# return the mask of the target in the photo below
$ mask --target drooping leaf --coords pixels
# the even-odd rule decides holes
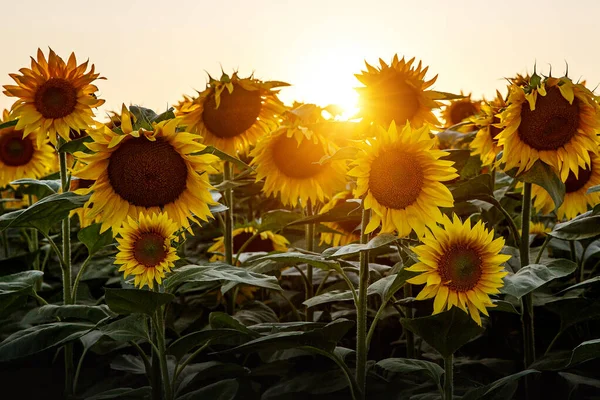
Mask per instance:
[[[123,371],[138,375],[142,375],[146,374],[146,369],[143,360],[138,356],[131,355],[127,354],[123,354],[116,357],[110,364],[111,369],[119,371]]]
[[[482,196],[493,196],[493,192],[491,186],[491,178],[489,174],[482,174],[463,182],[451,189],[455,202],[477,199]]]
[[[153,117],[151,120],[152,123],[157,123],[175,118],[175,115],[173,111],[174,109],[175,108],[171,107],[166,111]]]
[[[82,196],[71,192],[53,194],[48,196],[40,200],[28,208],[7,213],[0,216],[0,232],[10,227],[17,228],[36,228],[47,235],[50,229],[61,220],[68,216],[70,211],[77,208],[82,207],[89,198],[89,195]]]
[[[65,153],[73,154],[77,152],[87,152],[91,151],[85,146],[85,144],[93,141],[93,137],[89,136],[84,136],[76,139],[70,140],[64,143],[59,147],[58,151]]]
[[[293,222],[301,219],[302,215],[298,213],[286,210],[272,210],[268,211],[261,216],[261,223],[258,229],[260,232],[267,231],[271,231],[276,232],[280,231],[285,227]]]
[[[540,264],[531,264],[522,268],[516,274],[510,274],[504,278],[504,285],[500,290],[504,293],[520,298],[547,283],[555,279],[567,276],[574,272],[577,268],[577,264],[572,261],[564,259],[557,259],[550,262],[547,266]]]
[[[395,376],[418,372],[426,375],[438,386],[445,370],[437,364],[429,361],[401,358],[389,358],[377,362],[372,372],[383,377],[385,380],[393,380]]]
[[[556,224],[553,230],[549,234],[550,236],[564,240],[581,240],[593,238],[600,236],[600,215],[596,215],[591,211],[582,214],[567,222]]]
[[[232,282],[251,285],[279,291],[282,290],[276,278],[272,276],[256,273],[240,267],[236,267],[222,263],[211,263],[207,265],[188,265],[177,269],[177,273],[165,280],[165,286],[168,291],[173,291],[179,286],[184,283],[197,282],[219,282],[223,283]]]
[[[539,371],[528,369],[502,378],[490,384],[483,387],[478,388],[469,390],[462,398],[462,400],[476,400],[491,399],[494,394],[501,389],[506,386],[514,383],[524,376],[534,373],[539,373]],[[516,385],[515,384],[513,392],[516,391]]]
[[[61,184],[60,180],[41,180],[31,179],[25,178],[27,179],[21,179],[11,182],[11,185],[16,185],[20,186],[20,192],[23,194],[28,194],[33,195],[40,199],[50,195],[58,193],[60,190]]]
[[[108,400],[112,399],[127,400],[132,400],[147,399],[149,400],[152,393],[151,387],[147,386],[139,388],[121,388],[111,389],[94,395],[86,398],[88,400]]]
[[[216,400],[235,400],[240,385],[236,379],[225,379],[204,387],[200,389],[190,392],[178,397],[177,400],[213,399]]]
[[[430,316],[412,319],[408,318],[401,318],[400,323],[407,329],[418,335],[441,354],[444,357],[448,357],[465,344],[482,333],[483,329],[474,322],[467,313],[455,307],[450,310],[445,312]]]
[[[302,303],[307,307],[314,307],[318,305],[324,304],[341,301],[353,301],[353,296],[351,290],[332,290],[334,291],[326,292],[308,299]]]
[[[48,349],[68,343],[77,339],[93,328],[94,324],[84,323],[58,322],[47,324],[35,326],[16,332],[5,339],[0,345],[0,362],[2,362],[29,356]]]
[[[233,329],[208,329],[202,331],[194,332],[181,337],[173,342],[168,349],[168,353],[174,356],[179,360],[192,350],[205,344],[210,341],[211,345],[218,345],[220,344],[232,346],[238,346],[251,340],[258,335],[252,335]]]
[[[100,327],[99,326],[99,331],[103,334],[116,341],[121,342],[144,339],[149,341],[149,334],[147,328],[146,318],[144,314],[138,314],[127,315],[126,317],[118,319]]]
[[[131,289],[119,289],[105,288],[105,299],[106,303],[113,312],[120,314],[143,313],[151,315],[160,307],[170,302],[176,297],[172,294],[155,292],[147,290]]]
[[[256,332],[251,330],[241,323],[236,319],[226,313],[220,312],[212,312],[209,317],[209,323],[212,329],[231,329],[236,330],[245,334],[252,337],[257,337],[259,336]]]
[[[37,283],[41,280],[44,274],[40,271],[34,270],[30,270],[0,277],[0,299],[5,296],[22,295],[28,295],[33,293],[33,289]]]
[[[280,253],[270,254],[256,259],[251,263],[257,263],[268,260],[280,263],[284,263],[288,266],[291,264],[299,264],[303,263],[311,265],[316,268],[318,268],[326,271],[333,270],[341,273],[342,271],[338,262],[327,260],[318,255],[299,253],[301,252],[287,252],[285,253]]]
[[[380,234],[372,239],[366,244],[351,244],[335,248],[329,249],[323,253],[327,258],[336,258],[344,256],[354,255],[358,254],[362,251],[367,251],[374,250],[381,247],[386,246],[396,241],[398,237],[392,234]]]
[[[309,371],[304,373],[294,374],[287,379],[270,386],[261,396],[261,400],[272,400],[286,398],[293,394],[302,394],[308,398],[313,397],[309,395],[321,395],[332,394],[340,391],[348,386],[348,381],[346,377],[340,369],[333,366],[331,370],[323,371]]]
[[[593,340],[585,341],[574,348],[572,352],[571,358],[568,365],[571,366],[600,357],[600,339],[595,339]]]
[[[379,280],[371,284],[368,289],[368,294],[378,294],[384,302],[389,301],[394,294],[404,285],[407,280],[419,274],[420,273],[406,270],[406,268],[402,268],[397,274],[393,274]]]
[[[83,305],[44,305],[30,311],[23,319],[31,323],[59,318],[62,320],[67,319],[77,319],[97,323],[106,318],[114,315],[108,308],[106,305],[95,306]]]
[[[194,155],[209,154],[215,155],[222,160],[227,161],[231,163],[237,167],[242,170],[253,170],[253,168],[238,158],[228,154],[218,149],[213,146],[207,146],[204,150],[198,153],[194,153]]]
[[[516,169],[506,171],[507,174],[514,177],[520,181],[535,184],[545,189],[552,199],[556,210],[562,205],[566,190],[565,185],[551,167],[540,160],[537,160],[530,169],[520,174],[515,175]]]
[[[77,235],[79,241],[83,243],[87,247],[89,255],[91,256],[96,253],[105,246],[110,245],[113,241],[112,229],[109,229],[103,233],[100,233],[101,224],[97,223],[86,227],[80,230]]]

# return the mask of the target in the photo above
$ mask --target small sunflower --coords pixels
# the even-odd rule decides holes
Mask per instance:
[[[314,204],[318,201],[323,202],[346,185],[346,163],[342,160],[330,161],[322,165],[318,163],[324,155],[331,156],[338,148],[323,135],[303,126],[293,123],[277,130],[266,136],[260,141],[250,155],[253,159],[251,163],[256,169],[256,182],[265,179],[263,190],[266,194],[275,196],[279,194],[284,205],[296,206],[300,202],[304,207],[309,199]]]
[[[94,64],[87,73],[88,62],[78,65],[73,52],[66,63],[50,49],[48,60],[38,48],[37,61],[31,58],[31,68],[24,68],[20,70],[21,74],[9,74],[18,85],[4,85],[5,95],[19,98],[13,106],[12,111],[15,117],[19,119],[16,129],[23,130],[25,137],[35,130],[40,130],[42,135],[48,135],[52,144],[56,146],[57,134],[68,142],[71,129],[78,131],[87,129],[94,124],[92,108],[100,107],[105,102],[94,95],[99,89],[91,83],[97,79],[102,79],[94,70]]]
[[[532,221],[529,228],[529,235],[534,235],[537,237],[542,237],[540,238],[546,237],[547,233],[551,232],[551,228],[547,227],[544,223],[540,222],[534,222]],[[522,230],[519,230],[520,234],[522,234]]]
[[[176,240],[175,233],[178,229],[178,225],[162,213],[147,215],[140,213],[137,221],[129,216],[118,231],[120,236],[116,239],[118,243],[118,251],[114,264],[121,265],[118,272],[124,272],[124,278],[130,275],[135,275],[134,286],[141,288],[146,285],[153,290],[154,282],[161,284],[166,272],[171,272],[175,261],[179,259],[176,253],[176,248],[172,246],[172,242]]]
[[[582,213],[588,211],[588,208],[600,203],[600,193],[598,192],[588,194],[587,191],[592,186],[600,185],[600,156],[591,153],[589,166],[580,168],[577,175],[572,172],[569,173],[565,182],[565,194],[563,202],[556,212],[558,220],[571,219]],[[555,207],[554,202],[546,190],[537,185],[532,185],[532,191],[533,205],[535,209],[545,214],[552,212]]]
[[[479,155],[483,166],[496,166],[496,158],[502,149],[498,142],[498,135],[502,130],[500,126],[500,120],[497,115],[500,112],[507,106],[501,94],[497,91],[497,96],[495,100],[489,103],[484,103],[481,107],[481,113],[469,119],[479,130],[470,145],[473,155]]]
[[[445,94],[430,90],[426,90],[435,83],[437,76],[428,81],[424,80],[428,67],[423,68],[420,61],[416,67],[413,65],[415,58],[406,61],[403,57],[400,61],[396,54],[389,66],[380,58],[380,69],[376,68],[365,62],[367,70],[355,75],[358,80],[365,86],[357,88],[359,95],[359,106],[360,110],[358,115],[368,122],[373,122],[380,125],[387,126],[394,120],[399,127],[403,125],[408,121],[413,127],[419,127],[426,123],[430,123],[437,126],[439,122],[432,110],[442,106],[438,101],[446,98]]]
[[[424,236],[427,225],[433,225],[443,217],[439,207],[453,207],[454,203],[452,194],[442,182],[448,181],[458,177],[452,161],[440,160],[447,152],[434,149],[435,140],[431,138],[427,127],[413,129],[410,124],[405,125],[400,133],[393,122],[387,131],[380,127],[378,136],[362,146],[364,152],[358,156],[349,175],[357,177],[357,187],[354,192],[355,197],[364,197],[363,204],[366,209],[372,209],[373,213],[366,232],[372,232],[382,223],[382,233],[397,231],[399,236],[406,236],[413,230],[420,236]]]
[[[561,178],[564,182],[571,171],[576,174],[578,169],[590,164],[590,152],[597,154],[600,141],[596,134],[600,128],[600,107],[594,100],[592,92],[583,85],[574,83],[568,78],[547,78],[542,81],[540,77],[534,74],[531,79],[531,85],[522,87],[515,85],[511,85],[507,108],[499,115],[504,129],[498,134],[498,142],[504,149],[500,162],[506,164],[506,169],[518,168],[518,172],[529,170],[538,159],[551,166],[561,174]]]
[[[0,129],[0,187],[4,187],[13,181],[24,178],[31,178],[35,179],[43,177],[48,173],[55,163],[55,152],[48,142],[47,138],[39,132],[35,132],[25,137],[22,130],[16,129],[16,126],[11,126]],[[2,118],[8,118],[7,114]]]
[[[209,76],[209,82],[206,89],[195,98],[186,97],[176,105],[176,115],[182,117],[182,124],[187,126],[188,131],[201,135],[204,144],[213,146],[229,154],[245,153],[265,134],[277,128],[280,115],[285,111],[285,107],[277,97],[277,92],[274,88],[288,85],[287,83],[271,81],[263,82],[252,77],[244,78],[239,78],[236,71],[231,77],[224,73],[220,80],[216,80]]]
[[[458,124],[469,118],[474,116],[480,112],[481,108],[481,101],[473,101],[471,98],[471,94],[460,99],[451,102],[442,109],[442,116],[445,122],[445,127],[448,128]],[[466,127],[461,127],[458,131],[463,131],[461,129]]]
[[[188,220],[199,223],[198,219],[205,221],[212,216],[208,206],[216,204],[210,193],[211,186],[208,180],[208,174],[216,172],[212,165],[219,159],[211,154],[195,155],[205,149],[204,145],[196,142],[197,136],[190,133],[176,131],[180,120],[176,118],[155,124],[152,131],[133,128],[131,115],[124,105],[121,116],[120,134],[105,127],[89,133],[93,140],[85,145],[94,153],[88,154],[80,152],[75,155],[83,165],[73,173],[77,177],[95,181],[89,189],[84,189],[83,193],[94,192],[86,206],[91,209],[86,217],[93,219],[98,215],[102,216],[102,232],[112,227],[114,233],[127,216],[136,217],[141,212],[148,213],[164,211],[183,228],[190,229]]]
[[[360,240],[360,218],[356,219],[350,219],[342,221],[328,222],[321,223],[328,228],[338,232],[339,233],[329,232],[322,232],[320,235],[320,246],[324,243],[333,246],[343,246]],[[338,206],[345,203],[346,200],[354,198],[351,191],[344,191],[337,194],[319,210],[319,214],[324,214],[332,210]]]
[[[498,289],[503,286],[502,278],[508,274],[501,265],[511,257],[507,255],[499,254],[505,243],[503,238],[494,239],[494,232],[486,230],[481,220],[472,227],[469,219],[462,223],[456,214],[452,219],[444,215],[442,222],[443,227],[431,226],[431,232],[427,232],[422,245],[413,248],[420,261],[407,269],[421,274],[406,281],[412,284],[427,284],[415,299],[422,300],[435,297],[433,314],[436,314],[456,306],[469,313],[474,321],[481,326],[480,311],[488,316],[487,307],[494,307],[488,295],[500,293]]]
[[[287,251],[290,242],[282,235],[276,234],[271,231],[264,231],[257,234],[258,231],[255,227],[249,226],[235,229],[232,233],[233,239],[233,253],[237,254],[245,243],[256,234],[256,237],[242,250],[245,252],[258,252]],[[225,251],[224,240],[224,236],[215,239],[215,243],[208,249],[208,253],[216,253],[211,257],[210,261],[220,261],[225,259],[222,255]]]

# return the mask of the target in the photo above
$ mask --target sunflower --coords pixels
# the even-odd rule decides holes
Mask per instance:
[[[171,272],[175,261],[179,259],[176,253],[176,248],[172,246],[172,242],[176,239],[175,234],[179,226],[166,215],[162,213],[147,215],[140,213],[136,221],[130,215],[118,231],[120,236],[116,239],[118,243],[118,251],[114,264],[121,265],[118,272],[124,272],[124,279],[129,275],[135,275],[134,286],[141,288],[146,285],[153,289],[155,280],[160,285],[167,272]]]
[[[373,122],[380,125],[387,126],[394,120],[399,127],[409,121],[413,127],[419,127],[426,123],[430,123],[434,125],[439,125],[439,121],[431,110],[442,106],[438,101],[447,98],[445,94],[427,89],[435,83],[437,76],[426,82],[424,78],[429,67],[422,68],[421,62],[414,68],[415,57],[406,62],[403,57],[400,61],[396,54],[389,66],[381,58],[379,70],[365,62],[367,70],[355,75],[358,80],[365,86],[357,88],[359,95],[359,111],[358,115],[368,122]]]
[[[439,207],[453,207],[454,203],[452,194],[442,182],[451,180],[458,177],[452,161],[440,160],[447,152],[434,149],[435,140],[430,138],[428,127],[414,129],[407,123],[399,133],[397,129],[393,122],[387,131],[380,127],[378,136],[363,145],[364,152],[359,154],[349,175],[357,177],[357,187],[354,192],[355,197],[364,197],[363,204],[365,208],[373,211],[371,219],[366,229],[368,234],[382,224],[382,233],[397,231],[399,236],[406,236],[413,230],[420,236],[424,236],[427,225],[433,225],[443,217]]]
[[[321,165],[317,162],[324,156],[331,156],[338,148],[323,135],[303,126],[294,123],[282,127],[276,131],[264,137],[250,154],[253,159],[251,163],[256,169],[256,181],[266,179],[262,190],[267,194],[275,196],[279,194],[284,205],[296,206],[300,202],[304,207],[309,199],[314,204],[318,201],[324,202],[328,198],[338,191],[343,189],[346,183],[346,164],[344,160],[339,160],[327,162]]]
[[[495,100],[489,103],[484,103],[481,107],[481,113],[469,119],[479,130],[470,145],[473,155],[479,155],[483,166],[496,166],[496,158],[502,149],[498,142],[498,135],[502,130],[500,126],[500,120],[496,115],[506,107],[505,101],[499,91],[497,91]]]
[[[233,239],[233,253],[237,254],[241,249],[245,252],[265,252],[280,251],[284,252],[288,250],[289,241],[282,235],[276,234],[271,231],[264,231],[259,233],[255,227],[249,226],[235,229],[232,233]],[[223,253],[225,252],[224,237],[222,236],[214,240],[216,241],[208,250],[209,253],[216,253],[211,257],[210,261],[217,261],[224,260]],[[251,237],[254,237],[243,250],[242,247]]]
[[[600,140],[597,136],[597,132],[600,128],[600,107],[594,100],[592,92],[583,85],[574,83],[568,77],[542,79],[534,73],[528,86],[511,85],[507,108],[499,115],[504,128],[498,135],[498,143],[505,148],[500,162],[506,164],[506,169],[518,168],[519,173],[529,169],[538,159],[560,171],[562,181],[567,179],[570,171],[577,175],[578,169],[590,164],[590,152],[597,153]]]
[[[212,215],[208,206],[216,204],[210,193],[211,186],[208,180],[208,173],[216,172],[211,165],[218,160],[214,155],[194,155],[204,150],[205,146],[196,142],[197,136],[190,133],[176,131],[180,120],[177,118],[155,124],[152,131],[141,129],[136,130],[132,124],[132,116],[123,104],[121,119],[120,134],[112,131],[106,127],[89,133],[94,142],[84,144],[94,153],[88,154],[80,152],[75,155],[83,165],[73,173],[77,177],[95,181],[89,189],[84,189],[83,193],[94,192],[86,205],[90,210],[86,217],[93,219],[98,215],[102,216],[102,232],[112,227],[114,232],[128,215],[135,218],[141,212],[148,213],[164,211],[177,223],[191,232],[188,220],[198,223],[198,219],[206,221]]]
[[[471,98],[471,93],[469,95],[460,99],[453,101],[446,105],[442,111],[442,116],[445,121],[445,127],[448,128],[458,124],[471,117],[479,113],[481,109],[481,101],[473,101]],[[459,131],[469,131],[471,129],[465,130],[465,127],[460,127]]]
[[[25,137],[24,132],[13,125],[0,129],[0,187],[4,187],[13,181],[24,178],[31,178],[36,179],[45,176],[50,170],[55,163],[55,154],[46,137],[39,132],[35,132]],[[8,115],[3,115],[3,119],[8,117]]]
[[[346,220],[331,222],[324,222],[323,225],[337,232],[322,232],[320,235],[320,246],[324,243],[333,246],[343,246],[356,241],[360,240],[360,230],[357,231],[361,223],[360,218],[354,218]],[[351,191],[344,191],[337,194],[319,210],[319,214],[324,214],[332,210],[338,206],[345,203],[346,200],[354,198]]]
[[[529,231],[529,235],[535,235],[537,239],[538,238],[542,238],[546,236],[548,234],[547,233],[551,232],[551,228],[547,227],[544,223],[540,222],[533,222],[533,220],[530,224]],[[519,230],[519,233],[522,234],[522,230]]]
[[[97,79],[102,79],[94,70],[94,64],[87,73],[88,62],[78,65],[73,52],[66,63],[50,49],[48,60],[38,48],[37,61],[31,58],[31,68],[23,68],[19,71],[23,74],[9,74],[18,85],[5,85],[5,95],[19,98],[13,106],[12,111],[15,117],[19,119],[16,129],[23,130],[25,136],[36,130],[41,130],[41,137],[48,134],[51,142],[56,146],[57,134],[68,142],[71,129],[78,131],[83,130],[94,124],[92,108],[100,107],[105,102],[94,95],[99,89],[91,83]]]
[[[436,314],[456,306],[469,313],[474,321],[481,326],[480,311],[488,316],[487,307],[494,307],[488,295],[500,293],[498,289],[503,286],[502,278],[508,274],[501,265],[511,257],[507,255],[499,254],[505,243],[503,238],[494,239],[494,232],[486,230],[481,220],[472,227],[469,219],[462,223],[456,214],[452,219],[444,215],[442,222],[443,227],[431,226],[431,232],[427,232],[422,245],[415,247],[414,250],[420,261],[406,270],[423,273],[406,281],[412,284],[427,284],[415,299],[422,300],[435,297],[433,314]]]
[[[571,219],[582,213],[586,212],[590,206],[593,207],[600,202],[600,192],[586,193],[589,188],[600,184],[600,156],[590,153],[590,162],[589,166],[580,168],[577,175],[570,171],[565,182],[565,194],[563,202],[556,212],[558,219]],[[555,207],[554,202],[546,190],[537,185],[532,185],[532,191],[533,205],[535,209],[545,214],[552,212]]]
[[[261,136],[275,129],[278,125],[279,117],[286,109],[277,97],[277,92],[274,88],[289,85],[282,82],[269,81],[263,82],[252,77],[244,78],[239,78],[236,71],[231,77],[224,73],[220,80],[216,80],[209,76],[209,82],[206,89],[195,98],[186,97],[176,105],[176,115],[182,117],[182,124],[187,125],[188,131],[200,134],[204,144],[213,146],[229,154],[245,153]]]

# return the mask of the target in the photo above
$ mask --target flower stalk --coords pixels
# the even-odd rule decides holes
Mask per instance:
[[[315,225],[311,223],[305,224],[305,246],[307,251],[310,252],[314,251],[314,247]],[[313,266],[309,264],[307,265],[306,278],[307,282],[306,289],[306,300],[312,298],[314,293],[313,284]],[[306,321],[312,322],[314,318],[314,310],[308,306],[306,309]],[[306,205],[306,216],[310,218],[313,214],[313,208],[310,199],[308,199]]]
[[[453,376],[454,376],[453,365],[454,354],[450,354],[450,355],[444,358],[444,400],[453,400],[453,391],[454,387]]]
[[[368,251],[361,251],[360,256],[358,298],[356,305],[357,315],[356,372],[356,379],[358,387],[364,399],[366,391],[366,368],[368,348],[367,345],[367,290],[369,283],[369,256]],[[368,241],[368,234],[365,232],[370,218],[370,211],[363,208],[361,223],[361,244],[366,244]]]

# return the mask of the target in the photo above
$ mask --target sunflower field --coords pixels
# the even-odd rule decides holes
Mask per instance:
[[[360,111],[349,120],[341,119],[339,107],[300,103],[285,105],[277,96],[289,83],[224,72],[217,80],[209,75],[205,90],[184,97],[165,111],[132,105],[104,114],[97,84],[104,79],[90,63],[39,50],[29,65],[14,73],[2,92],[15,102],[0,120],[0,376],[6,398],[206,400],[349,399],[475,400],[480,399],[600,399],[600,99],[581,81],[539,73],[513,74],[491,100],[434,90],[435,78],[419,60],[396,57],[356,72]]]

